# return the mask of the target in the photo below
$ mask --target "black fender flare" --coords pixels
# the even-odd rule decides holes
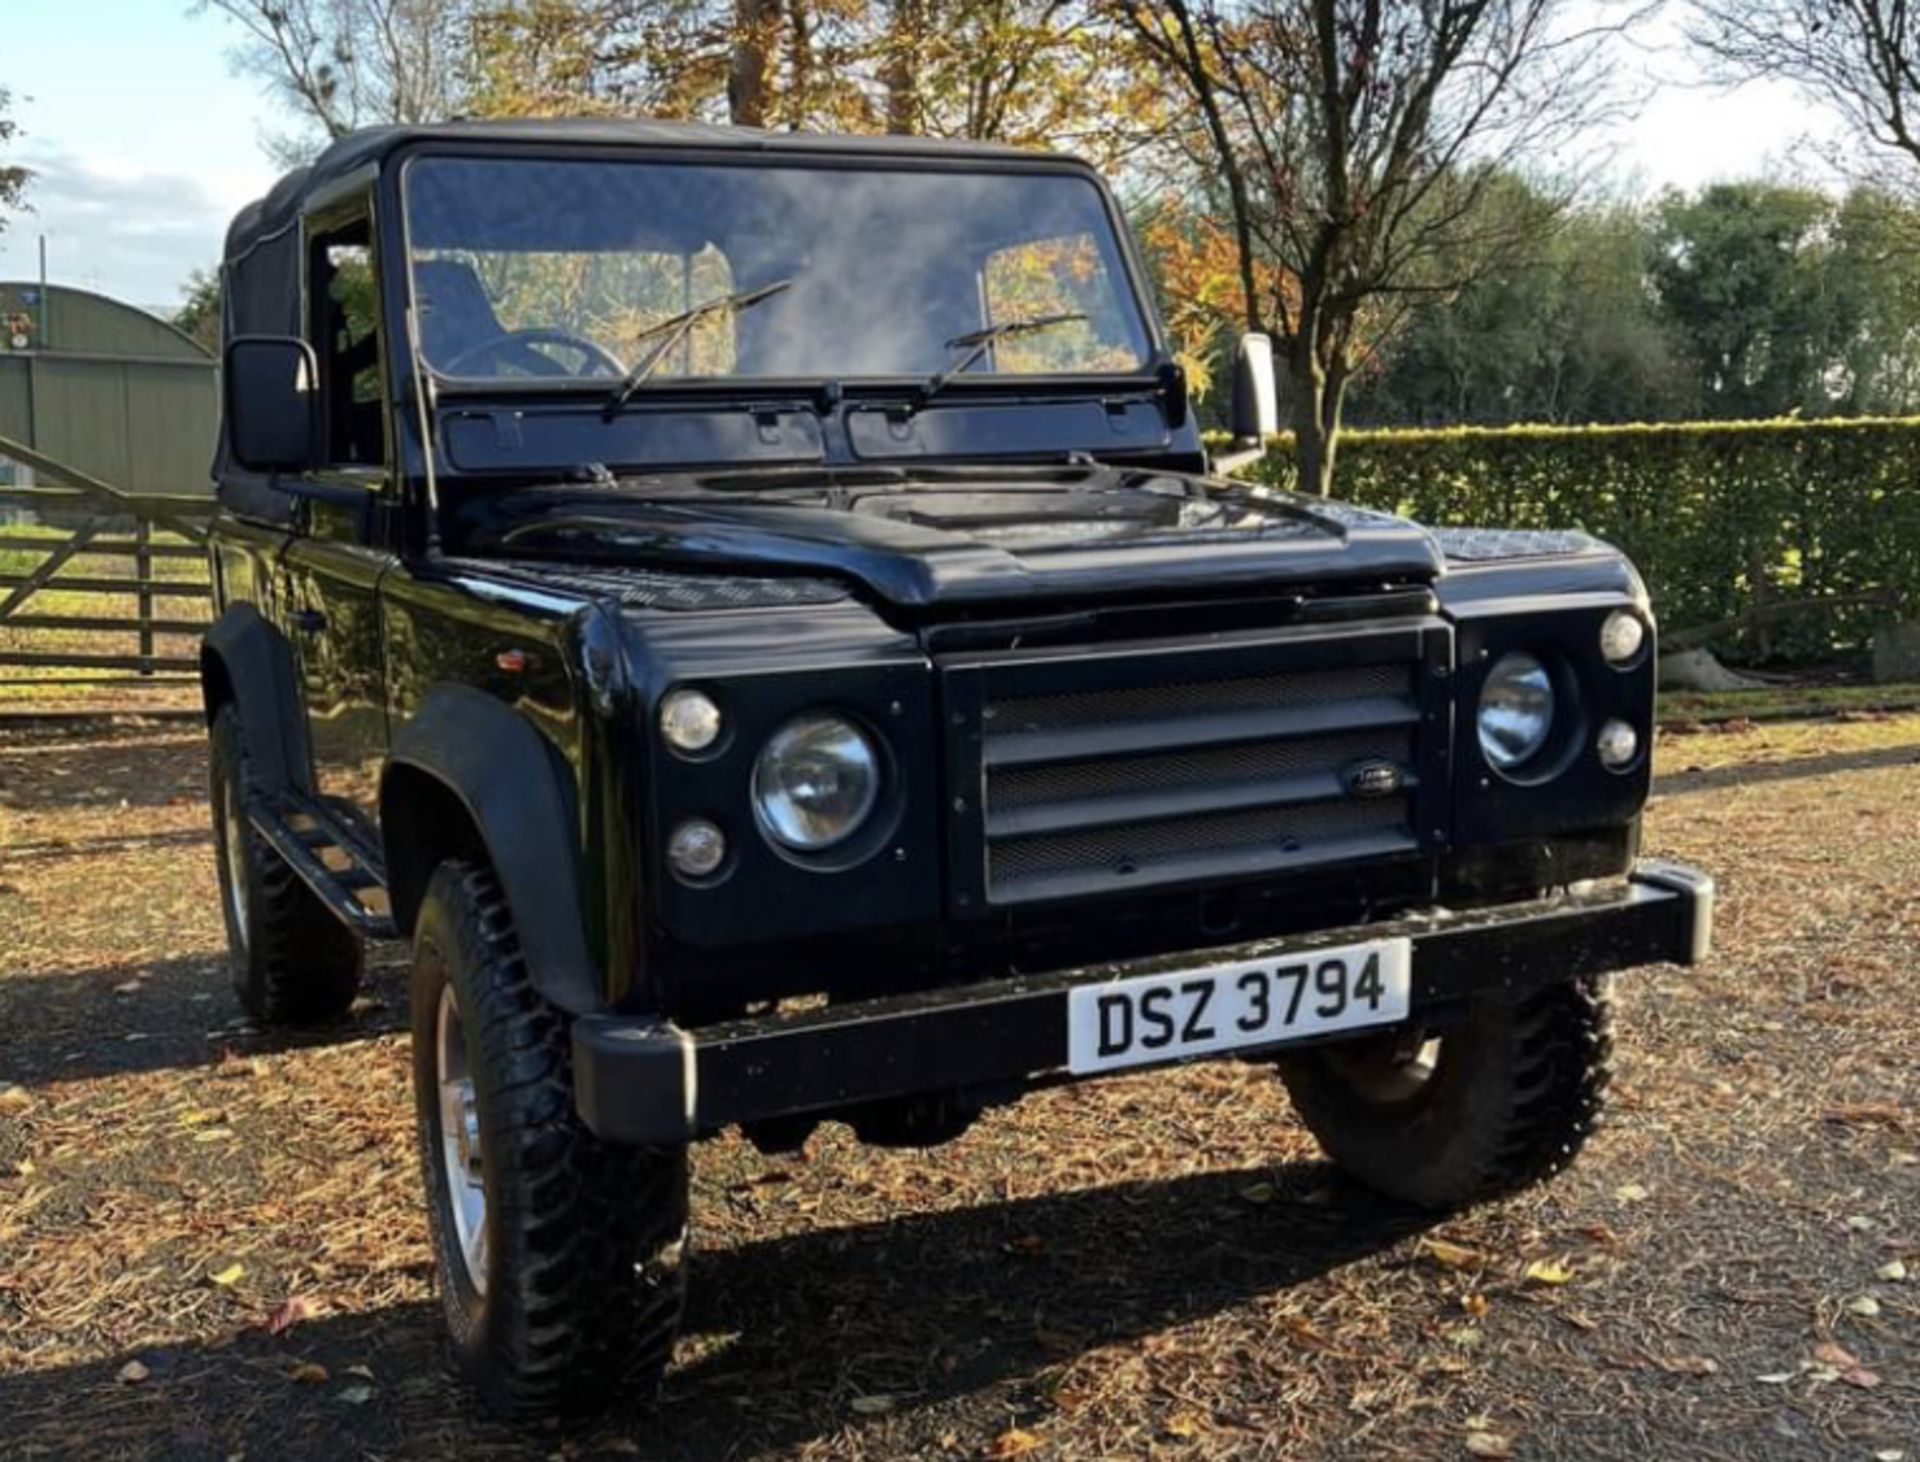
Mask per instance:
[[[231,700],[238,712],[250,773],[263,786],[312,791],[312,763],[306,723],[298,688],[298,674],[291,646],[251,602],[231,604],[210,624],[201,642],[200,661],[203,702],[209,726],[221,705]]]
[[[444,685],[430,689],[416,714],[393,736],[380,789],[380,816],[389,892],[396,928],[409,935],[433,870],[446,856],[477,852],[487,857],[505,895],[534,986],[547,1000],[572,1014],[601,1007],[601,971],[588,942],[581,896],[575,786],[558,748],[508,705],[470,686]],[[465,814],[466,827],[417,825],[426,811],[449,811],[448,798]],[[427,806],[408,803],[424,794]]]

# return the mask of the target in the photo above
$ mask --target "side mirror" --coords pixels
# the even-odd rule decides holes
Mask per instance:
[[[1264,334],[1249,333],[1240,337],[1235,361],[1232,429],[1234,437],[1240,441],[1262,445],[1279,430],[1277,391],[1271,338]]]
[[[255,336],[233,339],[223,354],[223,386],[225,426],[233,459],[246,470],[265,473],[300,472],[315,466],[319,458],[320,403],[316,357],[307,342],[291,337]]]

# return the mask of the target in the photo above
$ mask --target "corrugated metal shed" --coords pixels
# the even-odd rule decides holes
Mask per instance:
[[[64,287],[0,281],[0,434],[116,487],[138,493],[208,493],[218,410],[216,361],[192,339],[147,312],[90,292]]]

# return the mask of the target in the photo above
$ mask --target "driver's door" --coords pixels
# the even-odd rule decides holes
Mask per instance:
[[[363,205],[327,215],[322,228],[308,221],[308,337],[317,357],[324,418],[325,461],[309,480],[327,495],[302,497],[298,530],[284,553],[287,613],[311,744],[315,785],[326,807],[376,848],[378,780],[387,748],[379,581],[396,560],[385,540],[389,491],[384,343],[381,339],[374,236]]]

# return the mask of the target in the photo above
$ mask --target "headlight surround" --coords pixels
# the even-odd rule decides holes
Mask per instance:
[[[1545,749],[1554,731],[1557,698],[1552,672],[1538,656],[1523,652],[1511,652],[1498,659],[1483,684],[1476,719],[1480,747],[1488,762],[1499,771],[1510,773],[1522,769]]]
[[[801,853],[818,853],[844,842],[866,823],[880,799],[882,760],[874,739],[847,717],[829,712],[807,712],[789,721],[771,736],[755,762],[750,789],[756,818],[765,835],[777,845]]]

